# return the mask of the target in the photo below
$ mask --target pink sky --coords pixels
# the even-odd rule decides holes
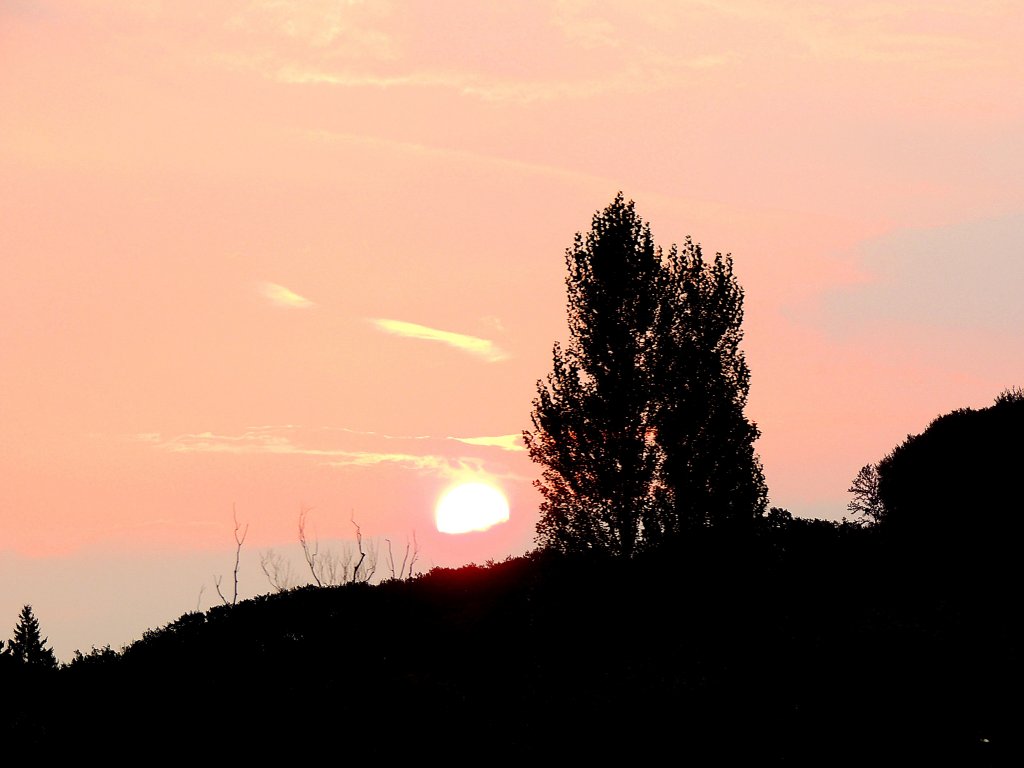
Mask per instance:
[[[257,554],[268,548],[297,559],[296,520],[302,505],[323,541],[351,538],[353,515],[368,537],[390,537],[398,549],[415,531],[424,568],[519,554],[531,545],[538,498],[530,483],[540,473],[513,437],[527,427],[536,380],[548,374],[552,342],[566,338],[563,253],[575,234],[622,189],[665,246],[691,235],[709,251],[731,251],[747,296],[746,349],[753,376],[749,413],[756,422],[772,503],[802,515],[839,518],[855,471],[946,410],[988,404],[1001,389],[1024,382],[1024,150],[1024,56],[1019,41],[1024,12],[1016,2],[535,2],[104,2],[100,0],[9,0],[0,6],[0,488],[0,636],[6,639],[22,604],[32,603],[59,656],[109,642],[116,647],[213,599],[213,574],[231,574],[232,504],[249,527],[241,573],[243,597],[267,591]],[[433,531],[433,502],[456,479],[481,477],[501,485],[511,502],[510,522],[463,538]]]

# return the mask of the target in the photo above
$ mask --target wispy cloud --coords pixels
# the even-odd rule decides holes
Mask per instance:
[[[359,0],[257,0],[245,4],[230,17],[226,24],[232,31],[241,32],[262,41],[270,40],[316,51],[328,52],[342,50],[349,57],[386,59],[393,56],[395,43],[387,30],[380,27],[381,13]]]
[[[437,88],[453,90],[463,95],[489,102],[527,104],[565,99],[587,99],[611,92],[644,93],[674,87],[689,73],[719,67],[730,63],[734,59],[730,53],[700,55],[684,59],[673,59],[669,68],[661,68],[654,63],[641,74],[633,70],[617,75],[599,78],[563,79],[521,79],[506,77],[483,77],[467,73],[418,71],[383,75],[359,71],[332,71],[311,66],[285,65],[264,76],[283,84],[317,84],[351,88]]]
[[[301,133],[312,139],[329,143],[356,144],[396,151],[418,156],[425,156],[452,161],[483,164],[505,173],[509,172],[534,174],[577,182],[595,183],[604,189],[617,183],[614,178],[572,170],[563,167],[519,160],[507,157],[391,139],[368,135],[317,130],[306,130]]]
[[[466,444],[477,446],[494,447],[508,451],[517,452],[526,450],[521,434],[508,434],[508,435],[468,437],[451,437],[450,439]]]
[[[186,434],[167,439],[159,444],[162,449],[177,453],[234,453],[239,454],[252,453],[299,454],[314,453],[318,455],[325,453],[330,454],[319,449],[302,449],[293,444],[287,437],[256,430],[252,430],[239,435],[221,435],[210,432],[205,432]]]
[[[264,282],[259,285],[259,292],[274,305],[287,308],[306,309],[316,306],[314,302],[296,293],[284,286],[270,282]]]
[[[457,477],[469,472],[481,472],[482,462],[476,459],[462,457],[451,458],[434,455],[422,455],[395,453],[355,452],[339,452],[338,457],[325,463],[329,467],[353,466],[364,467],[386,464],[393,464],[412,469],[421,470],[438,474],[444,477]]]
[[[464,92],[468,85],[467,78],[456,75],[441,73],[413,72],[395,75],[380,75],[364,72],[330,71],[309,66],[285,65],[274,71],[271,79],[284,84],[325,84],[352,88],[369,87],[385,89],[397,87],[430,87],[453,88]]]
[[[137,435],[136,439],[143,442],[157,443],[158,447],[174,453],[207,453],[249,455],[306,456],[321,460],[323,465],[335,467],[370,467],[382,465],[393,465],[437,474],[443,477],[457,477],[482,471],[484,462],[478,458],[461,456],[451,457],[437,454],[345,449],[332,447],[316,447],[296,443],[288,435],[270,433],[266,428],[255,428],[238,435],[227,435],[204,432],[185,434],[158,442],[148,433]],[[353,434],[377,434],[342,429]],[[408,440],[418,440],[422,438],[412,437]]]
[[[402,337],[439,342],[464,352],[480,357],[489,362],[498,362],[506,359],[510,356],[490,340],[468,335],[437,329],[413,323],[398,320],[379,318],[369,319],[379,330]]]

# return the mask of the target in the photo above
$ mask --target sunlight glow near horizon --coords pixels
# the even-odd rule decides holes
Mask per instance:
[[[493,485],[481,482],[472,482],[457,485],[447,490],[440,498],[436,507],[435,520],[438,531],[451,534],[459,534],[485,530],[509,520],[509,505],[503,493]]]

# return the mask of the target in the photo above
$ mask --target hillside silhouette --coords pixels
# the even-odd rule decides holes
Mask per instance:
[[[185,615],[118,652],[104,649],[81,655],[60,671],[19,669],[7,675],[1,722],[6,742],[27,746],[40,757],[90,753],[263,755],[270,751],[355,759],[418,759],[440,753],[450,760],[676,758],[717,762],[748,758],[771,764],[840,764],[870,758],[915,759],[958,756],[972,765],[999,764],[1020,723],[1011,702],[1021,683],[1018,633],[1009,613],[979,616],[969,599],[952,596],[940,582],[908,573],[878,528],[795,519],[774,509],[756,533],[742,538],[709,530],[696,533],[686,546],[623,559],[538,553],[494,564],[435,570],[413,580],[294,590]]]

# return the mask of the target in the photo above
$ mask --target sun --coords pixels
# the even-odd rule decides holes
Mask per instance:
[[[469,482],[456,485],[448,489],[438,500],[435,510],[436,529],[442,533],[457,534],[486,530],[509,519],[509,504],[503,493],[493,485],[481,482]]]

